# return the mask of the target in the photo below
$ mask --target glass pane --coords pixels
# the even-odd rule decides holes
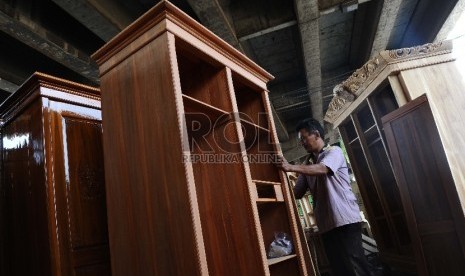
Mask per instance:
[[[379,141],[380,141],[380,136],[377,128],[376,127],[372,127],[364,134],[366,142],[366,143],[368,146],[369,147],[375,143]]]
[[[372,96],[370,97],[371,101],[375,104],[376,115],[380,118],[385,115],[399,108],[392,89],[390,85],[387,85],[381,89]]]
[[[381,140],[379,140],[369,147],[369,152],[373,161],[373,165],[378,177],[378,180],[384,194],[390,212],[396,212],[402,210],[402,206],[400,198],[400,194],[397,185],[393,172],[389,164],[388,158],[382,143]]]
[[[375,124],[373,116],[369,107],[366,103],[365,105],[361,110],[357,112],[357,117],[359,121],[361,127],[363,131],[366,131],[367,130]]]
[[[348,139],[347,143],[348,142],[350,142],[356,138],[357,138],[357,134],[354,126],[352,120],[349,120],[349,121],[341,126],[345,131]]]
[[[370,207],[375,217],[381,216],[385,215],[382,209],[380,200],[373,182],[368,165],[365,158],[359,141],[357,141],[349,146],[352,151],[355,163],[353,167],[358,184],[361,190],[364,190],[367,196],[363,197],[369,201],[363,203]]]

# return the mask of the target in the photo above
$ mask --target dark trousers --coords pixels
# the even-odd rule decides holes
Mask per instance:
[[[332,271],[332,276],[366,276],[373,275],[373,269],[366,259],[362,245],[362,240],[361,223],[354,223],[335,228],[321,235],[325,249]]]

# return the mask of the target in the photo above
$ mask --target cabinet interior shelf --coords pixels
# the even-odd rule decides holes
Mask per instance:
[[[271,132],[267,129],[263,127],[253,123],[247,120],[241,118],[240,120],[241,124],[242,124],[246,127],[252,127],[260,131],[267,132],[267,133]]]
[[[367,133],[376,127],[376,124],[373,124],[373,125],[369,127],[369,128],[364,131],[365,135]]]
[[[255,184],[260,185],[281,185],[281,183],[279,182],[268,181],[262,180],[252,180]]]
[[[296,255],[294,254],[292,255],[290,255],[277,258],[268,259],[268,264],[269,266],[285,261],[296,257]]]
[[[375,144],[380,141],[381,141],[381,137],[378,137],[366,146],[370,147],[373,146]]]
[[[275,198],[259,198],[255,201],[259,204],[269,203],[278,202],[283,202],[279,200],[278,200]]]
[[[212,115],[217,118],[223,115],[226,117],[226,116],[230,117],[230,113],[228,113],[228,112],[211,105],[196,99],[190,96],[183,94],[182,96],[183,98],[185,107],[185,111],[192,112],[204,112],[209,115]]]
[[[359,140],[359,138],[357,137],[355,138],[348,143],[351,144]]]

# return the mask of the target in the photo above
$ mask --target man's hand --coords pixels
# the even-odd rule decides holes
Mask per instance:
[[[277,156],[275,165],[280,169],[286,172],[290,171],[292,165],[288,163],[286,159],[282,156]]]
[[[331,172],[329,168],[323,163],[312,164],[310,165],[289,164],[284,157],[280,156],[276,156],[276,161],[275,159],[274,163],[277,167],[278,168],[286,172],[296,172],[296,173],[305,175],[310,176],[314,176],[325,175]]]

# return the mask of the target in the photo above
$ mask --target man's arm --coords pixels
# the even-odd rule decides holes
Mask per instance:
[[[284,158],[280,156],[277,161],[276,166],[280,169],[286,172],[296,172],[300,174],[312,176],[325,175],[329,173],[330,171],[327,167],[327,166],[323,164],[301,165],[293,165],[288,163]]]

